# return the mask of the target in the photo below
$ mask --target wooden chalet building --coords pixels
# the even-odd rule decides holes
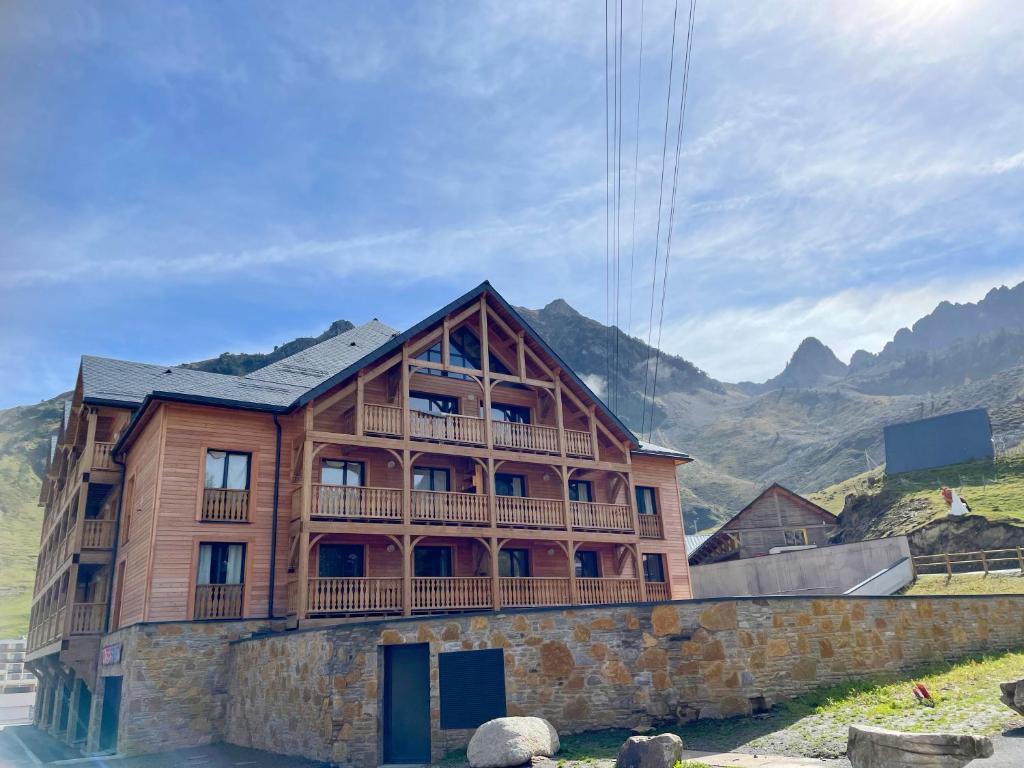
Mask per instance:
[[[787,549],[828,545],[839,527],[837,516],[775,482],[714,533],[700,540],[697,546],[689,548],[689,563],[694,566],[767,555],[776,548]]]
[[[121,682],[100,668],[122,661],[111,634],[151,622],[277,620],[291,627],[375,617],[526,607],[683,599],[691,597],[676,469],[688,456],[642,442],[605,406],[487,282],[400,334],[375,320],[242,377],[84,356],[40,497],[45,510],[26,657],[42,683],[36,722],[91,749],[116,747]]]

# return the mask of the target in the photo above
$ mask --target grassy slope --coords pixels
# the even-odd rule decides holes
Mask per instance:
[[[970,573],[964,574],[954,574],[950,579],[944,574],[927,574],[919,575],[916,581],[905,590],[904,594],[913,596],[930,595],[1008,594],[1024,594],[1024,578],[1017,572],[1003,574],[995,573],[987,575]]]
[[[1010,455],[998,458],[993,462],[975,462],[886,477],[882,468],[866,472],[810,495],[810,499],[836,514],[842,511],[845,497],[849,492],[863,495],[894,494],[893,507],[915,508],[914,528],[947,513],[947,507],[939,491],[943,485],[953,488],[970,504],[973,513],[981,515],[993,521],[1024,523],[1024,456],[1017,450]]]
[[[39,490],[39,480],[26,461],[17,455],[0,456],[0,523],[2,530],[0,537],[0,637],[24,634],[27,630],[35,563],[39,540],[41,511],[36,502]]]

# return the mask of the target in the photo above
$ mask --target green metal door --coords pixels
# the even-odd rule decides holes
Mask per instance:
[[[383,761],[390,764],[403,763],[425,764],[430,762],[429,667],[429,646],[425,644],[384,646],[383,724]]]

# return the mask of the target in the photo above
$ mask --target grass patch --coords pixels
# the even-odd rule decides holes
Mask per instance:
[[[1011,594],[1024,594],[1024,578],[1017,572],[1011,573],[991,573],[987,575],[975,573],[955,574],[950,578],[943,574],[923,574],[918,576],[916,581],[907,588],[903,594],[916,596],[935,595]]]

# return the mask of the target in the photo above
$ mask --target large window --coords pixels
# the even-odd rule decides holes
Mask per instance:
[[[508,548],[499,551],[499,575],[503,577],[530,577],[529,558],[529,553],[528,549],[522,548]]]
[[[495,476],[495,494],[499,496],[503,496],[526,497],[526,480],[525,476],[512,474],[498,473]]]
[[[362,462],[342,460],[323,460],[321,467],[321,481],[322,485],[346,486],[364,486],[365,467]]]
[[[249,476],[250,454],[246,453],[218,450],[207,450],[205,466],[205,488],[212,489],[223,489],[244,490],[249,488]]]
[[[595,578],[600,577],[599,560],[597,551],[583,550],[578,550],[575,556],[575,569],[577,578]]]
[[[645,553],[643,556],[643,568],[645,581],[650,582],[666,582],[663,554]]]
[[[569,496],[571,501],[589,502],[593,501],[592,483],[590,481],[578,480],[569,480]]]
[[[530,411],[528,407],[521,406],[492,403],[491,408],[491,419],[495,421],[528,424],[530,423]]]
[[[452,552],[450,547],[419,546],[414,548],[414,577],[452,577]]]
[[[466,327],[462,327],[451,332],[449,338],[449,357],[451,366],[477,370],[481,370],[481,345],[475,334]],[[439,341],[416,358],[437,363],[442,363],[441,342]],[[489,367],[492,372],[508,374],[509,370],[491,353],[489,357]],[[442,376],[460,379],[468,379],[466,375],[453,372],[447,372],[434,369],[424,369],[431,375]]]
[[[319,578],[348,578],[364,576],[364,549],[361,545],[341,544],[319,544],[318,572]]]
[[[654,515],[658,514],[655,489],[651,487],[637,486],[635,490],[638,513],[642,515]]]
[[[459,406],[457,398],[440,395],[421,393],[410,393],[409,400],[409,404],[411,409],[427,413],[442,414],[459,414]]]
[[[199,549],[199,560],[197,572],[197,584],[236,585],[243,583],[245,555],[245,544],[237,543],[201,543]]]
[[[446,492],[450,490],[450,479],[449,470],[444,468],[414,467],[413,472],[413,490],[428,491]]]

